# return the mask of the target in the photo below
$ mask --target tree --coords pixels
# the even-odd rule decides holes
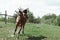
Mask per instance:
[[[28,16],[28,21],[31,23],[33,23],[34,19],[33,13],[29,11]]]

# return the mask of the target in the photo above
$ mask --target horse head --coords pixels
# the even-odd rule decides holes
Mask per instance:
[[[27,12],[28,14],[28,9],[24,9],[26,10],[23,10],[23,12],[28,19]]]

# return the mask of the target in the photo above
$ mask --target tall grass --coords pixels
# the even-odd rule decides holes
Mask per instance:
[[[60,27],[58,26],[49,25],[45,24],[39,24],[27,23],[25,26],[25,30],[24,28],[25,34],[23,35],[22,33],[19,37],[19,40],[60,40]],[[15,24],[14,23],[10,23],[4,24],[4,22],[0,22],[0,40],[2,39],[6,40],[4,39],[9,40],[18,40],[16,39],[17,37],[17,35],[15,35],[15,37],[10,37],[10,35],[12,35],[14,31],[15,28]]]

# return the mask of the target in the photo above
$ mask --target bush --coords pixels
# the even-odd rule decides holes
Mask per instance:
[[[40,23],[41,21],[41,19],[40,18],[36,18],[35,20],[34,18],[34,23]]]
[[[4,21],[5,18],[1,17],[3,18],[0,18],[0,21]]]
[[[7,22],[11,22],[14,23],[15,21],[15,19],[13,18],[8,18]]]
[[[44,15],[42,18],[42,22],[48,24],[53,24],[55,19],[56,19],[57,16],[54,14],[50,15],[52,14],[48,15]]]
[[[58,16],[57,17],[54,21],[54,24],[60,26],[60,15]]]

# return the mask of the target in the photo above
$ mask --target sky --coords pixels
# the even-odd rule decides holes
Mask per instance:
[[[7,10],[7,14],[10,15],[12,15],[16,12],[14,11],[19,9],[17,8],[23,8],[24,9],[29,8],[30,11],[33,12],[34,16],[36,17],[40,16],[38,17],[41,17],[45,15],[55,13],[53,14],[60,15],[60,0],[0,0],[0,11],[3,15],[6,9]]]

